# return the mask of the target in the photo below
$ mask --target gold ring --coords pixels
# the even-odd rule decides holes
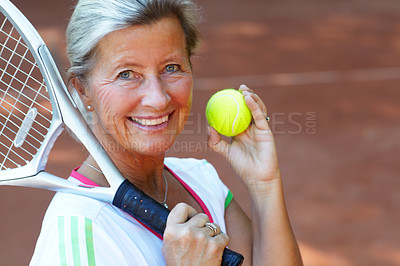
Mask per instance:
[[[205,223],[205,227],[206,227],[212,231],[214,233],[213,236],[218,235],[220,233],[220,229],[216,224],[212,223]]]

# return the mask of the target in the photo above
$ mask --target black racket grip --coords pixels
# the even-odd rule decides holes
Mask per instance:
[[[170,211],[138,188],[127,180],[125,180],[118,189],[114,197],[113,205],[123,210],[158,234],[162,236],[165,230],[168,214],[169,216]],[[243,264],[244,257],[238,253],[225,248],[223,253],[221,265],[224,266],[237,266]]]
[[[227,248],[225,248],[223,252],[221,264],[221,266],[238,266],[243,264],[244,258],[241,254],[231,250]]]

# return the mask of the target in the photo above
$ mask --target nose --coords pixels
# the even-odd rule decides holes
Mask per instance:
[[[171,99],[168,93],[167,92],[167,86],[156,76],[152,76],[146,80],[146,85],[144,89],[144,95],[142,99],[142,105],[145,106],[151,107],[159,111],[165,110],[167,106]]]

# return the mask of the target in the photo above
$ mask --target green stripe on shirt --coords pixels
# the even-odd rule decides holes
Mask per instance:
[[[231,191],[229,189],[227,196],[225,200],[225,209],[228,207],[231,202],[233,198],[233,195]]]
[[[65,229],[65,218],[70,219],[70,229],[71,239],[69,245],[71,246],[73,263],[74,266],[81,265],[81,259],[79,237],[79,227],[84,226],[85,234],[85,243],[87,254],[87,260],[89,266],[96,266],[95,260],[93,240],[93,228],[92,221],[86,218],[81,220],[76,216],[69,217],[59,216],[58,219],[58,228],[59,248],[60,266],[67,266],[66,242],[66,238],[65,233],[70,231]]]
[[[88,264],[89,266],[93,266],[97,265],[95,263],[94,249],[93,242],[92,221],[89,219],[85,218],[85,231],[86,241],[86,245],[88,260]]]
[[[73,256],[74,265],[80,265],[81,263],[79,246],[79,242],[78,223],[78,217],[74,216],[72,217],[71,218],[71,241]]]
[[[65,266],[67,265],[66,256],[65,242],[64,227],[64,218],[63,216],[59,216],[58,219],[58,229],[59,247],[59,248],[60,266]]]

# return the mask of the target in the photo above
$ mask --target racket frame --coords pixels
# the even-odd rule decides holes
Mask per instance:
[[[102,146],[98,141],[80,113],[70,95],[51,55],[49,50],[36,30],[23,14],[8,0],[0,0],[0,10],[21,36],[35,60],[44,80],[50,100],[52,108],[52,117],[51,124],[45,137],[41,145],[33,159],[24,166],[0,171],[0,185],[22,186],[40,188],[89,196],[112,203],[113,196],[120,185],[125,179],[113,163]],[[45,172],[45,167],[51,150],[56,140],[63,130],[66,125],[81,142],[96,161],[110,185],[110,188],[90,187],[83,186]]]

